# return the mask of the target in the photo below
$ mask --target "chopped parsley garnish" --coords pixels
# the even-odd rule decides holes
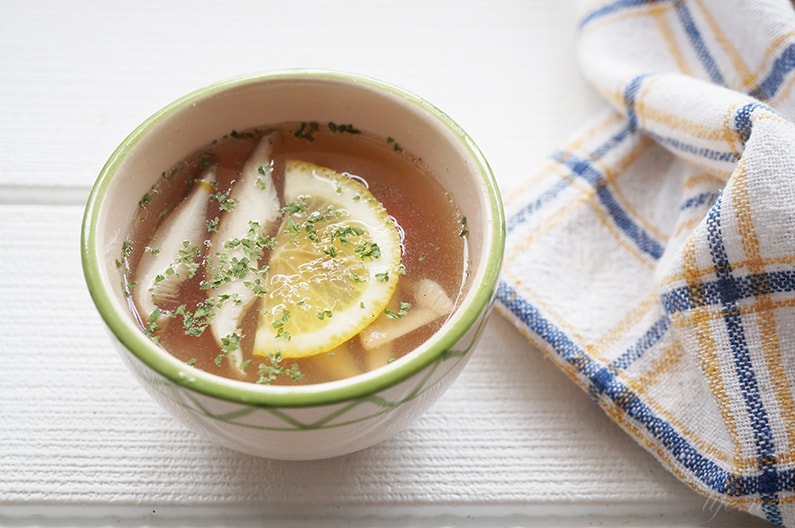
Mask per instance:
[[[131,240],[127,239],[122,242],[122,255],[125,259],[131,256],[133,251],[133,243]]]
[[[262,297],[267,294],[267,290],[262,283],[261,278],[257,278],[252,281],[244,281],[243,285],[254,293],[257,297]],[[267,268],[267,266],[264,267]]]
[[[329,122],[328,127],[331,132],[345,133],[356,134],[360,134],[361,132],[360,130],[355,128],[352,124],[337,124],[333,122]]]
[[[194,276],[200,265],[200,263],[195,260],[201,255],[201,249],[197,246],[191,245],[189,241],[183,241],[183,246],[179,251],[175,264],[182,264],[186,268],[189,278]]]
[[[216,289],[223,284],[246,278],[250,272],[260,276],[264,275],[268,271],[268,266],[257,267],[257,263],[262,257],[266,249],[274,247],[276,242],[274,238],[260,233],[260,224],[251,220],[246,236],[225,241],[224,249],[228,250],[237,249],[242,249],[244,257],[231,256],[225,251],[215,252],[216,259],[214,265],[208,268],[209,273],[207,278],[199,285],[201,290]],[[259,279],[254,281],[248,280],[243,284],[258,295],[264,294],[265,290]]]
[[[256,383],[261,384],[269,384],[276,380],[279,376],[286,376],[292,380],[297,381],[301,380],[304,376],[300,371],[298,365],[294,364],[286,369],[282,364],[283,358],[281,352],[268,353],[268,363],[259,363],[258,370],[258,379]]]
[[[235,205],[237,204],[237,200],[233,199],[229,197],[229,192],[223,192],[219,191],[210,195],[210,199],[216,200],[218,203],[221,210],[228,212],[234,209]]]
[[[235,332],[221,338],[221,348],[222,352],[229,353],[240,348],[241,341],[244,336],[242,334]]]
[[[276,337],[283,338],[289,341],[291,338],[290,334],[285,330],[285,326],[289,319],[292,314],[287,310],[283,310],[281,319],[277,320],[272,323],[272,327],[277,330]]]
[[[398,312],[388,309],[390,308],[385,308],[384,312],[387,317],[393,319],[400,319],[407,315],[410,308],[411,308],[411,304],[407,302],[400,302],[400,308]]]
[[[391,137],[387,137],[387,144],[389,144],[393,146],[393,150],[396,152],[401,152],[403,149],[396,141],[395,139]]]
[[[158,324],[158,321],[162,314],[161,310],[156,308],[149,316],[149,320],[145,329],[144,330],[144,334],[151,339],[156,343],[158,339],[156,335],[161,329]]]
[[[339,228],[331,234],[331,243],[338,239],[343,246],[349,243],[349,237],[356,236],[360,236],[365,234],[365,231],[359,227],[349,226]]]
[[[203,303],[198,304],[193,312],[189,311],[184,303],[175,310],[175,314],[183,316],[183,326],[186,334],[195,337],[202,335],[209,325],[214,313],[214,305],[213,300],[209,299]]]
[[[278,210],[282,214],[297,214],[301,215],[305,214],[308,207],[307,203],[304,201],[299,202],[297,201],[294,201],[287,203]]]
[[[314,141],[314,135],[319,129],[319,125],[315,120],[310,122],[302,122],[299,129],[293,133],[295,137],[301,139],[305,139],[310,142]]]
[[[317,313],[317,318],[320,320],[324,320],[324,319],[333,317],[333,311],[329,310],[324,310],[322,311]]]
[[[369,242],[361,245],[355,248],[355,252],[359,255],[362,260],[371,259],[369,260],[380,258],[380,249],[377,243],[373,242]]]
[[[232,138],[239,139],[249,139],[255,137],[257,131],[251,132],[239,132],[236,130],[232,130],[229,134]]]
[[[142,197],[139,201],[138,203],[138,207],[142,209],[146,207],[152,200],[153,198],[152,194],[147,192]]]
[[[229,270],[232,279],[241,279],[245,278],[248,274],[249,270],[249,261],[246,257],[239,259],[236,257],[232,257]]]
[[[273,162],[271,161],[268,165],[264,166],[259,166],[257,169],[258,175],[255,183],[257,187],[261,190],[267,190],[267,180],[266,178],[270,176],[273,171]]]
[[[220,308],[226,303],[231,301],[233,304],[238,305],[242,303],[242,301],[237,293],[230,294],[223,294],[213,298],[215,307]]]

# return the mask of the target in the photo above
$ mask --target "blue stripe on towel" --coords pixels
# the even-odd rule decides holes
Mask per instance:
[[[734,164],[738,161],[739,155],[733,152],[721,151],[699,147],[686,143],[674,138],[660,135],[649,131],[643,131],[653,138],[659,143],[670,148],[681,152],[698,156],[710,161],[714,161],[725,162]]]
[[[770,71],[755,90],[751,91],[751,96],[764,101],[769,99],[776,95],[784,82],[787,76],[795,67],[795,44],[790,44],[775,60]]]
[[[707,47],[697,27],[685,2],[676,2],[676,11],[684,29],[702,65],[709,76],[712,82],[725,86],[725,81]]]
[[[757,102],[753,102],[744,105],[735,112],[734,123],[735,130],[740,138],[743,145],[743,147],[750,137],[752,126],[752,114],[758,109],[762,108],[766,109],[769,108]]]
[[[633,346],[628,349],[612,362],[611,367],[620,370],[627,368],[663,338],[670,328],[670,321],[667,314],[657,320]]]
[[[630,124],[630,129],[634,131],[637,127],[637,117],[635,111],[635,102],[643,80],[650,76],[650,74],[642,74],[633,78],[627,85],[624,90],[624,101]]]
[[[585,26],[594,21],[600,18],[611,15],[620,11],[632,8],[642,7],[648,4],[663,3],[669,3],[675,0],[618,0],[616,1],[601,7],[585,15],[581,20],[579,26],[580,31]]]
[[[524,207],[506,220],[506,229],[508,233],[512,232],[514,228],[523,223],[536,211],[555,198],[560,192],[569,187],[569,183],[565,180],[561,179],[545,191],[537,198],[529,203]]]
[[[562,179],[556,182],[537,197],[506,220],[506,229],[508,233],[512,232],[514,228],[526,221],[531,215],[558,196],[559,193],[569,187],[569,181]],[[629,128],[624,127],[593,151],[592,159],[599,159],[615,148],[622,142],[631,137]],[[560,162],[560,158],[567,155],[559,152],[551,157],[556,161]]]
[[[722,298],[720,289],[730,281],[731,289],[737,300],[748,299],[763,295],[795,292],[795,270],[777,271],[740,276],[723,277],[721,281],[708,281],[695,285],[690,285],[677,288],[661,293],[661,301],[667,313],[672,314],[689,311],[699,307],[712,306],[720,306]]]
[[[762,470],[758,486],[768,520],[781,523],[780,511],[777,506],[777,494],[779,490],[776,481],[774,441],[767,412],[763,402],[747,342],[738,303],[741,298],[732,277],[732,267],[724,245],[721,226],[722,198],[710,209],[707,219],[707,236],[718,285],[718,294],[734,360],[735,371],[750,421],[757,452],[758,463]]]
[[[587,159],[569,155],[565,156],[558,154],[559,161],[570,169],[573,174],[583,179],[595,188],[600,202],[613,220],[614,224],[643,252],[657,260],[663,255],[664,247],[635,222],[618,202],[610,191],[600,171]]]
[[[694,20],[685,2],[678,0],[618,0],[598,8],[586,14],[579,23],[578,30],[582,30],[586,26],[594,21],[628,9],[637,8],[650,4],[673,3],[682,26],[690,41],[704,69],[712,82],[725,86],[726,83],[714,59],[710,53]],[[782,57],[782,66],[779,70],[786,70],[787,64],[787,59],[793,60],[791,57]],[[771,84],[775,84],[777,77],[772,75]],[[793,67],[790,63],[789,68]]]
[[[680,212],[691,208],[695,208],[701,206],[705,204],[712,204],[718,197],[721,193],[717,192],[707,192],[699,194],[688,199],[680,206]]]

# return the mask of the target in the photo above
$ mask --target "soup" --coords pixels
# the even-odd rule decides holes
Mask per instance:
[[[412,158],[395,139],[371,137],[349,124],[285,123],[226,135],[163,173],[157,183],[142,197],[119,262],[125,275],[124,287],[143,331],[176,358],[213,374],[255,383],[276,384],[322,383],[363,373],[398,359],[424,342],[443,324],[457,302],[467,270],[466,219],[419,159]]]

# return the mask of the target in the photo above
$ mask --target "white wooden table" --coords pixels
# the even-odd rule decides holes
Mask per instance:
[[[575,59],[575,8],[568,0],[379,0],[295,1],[283,0],[207,1],[3,0],[0,10],[0,392],[0,526],[260,525],[276,519],[283,525],[377,526],[740,526],[763,525],[752,518],[705,501],[669,474],[503,320],[495,316],[464,375],[443,399],[407,431],[377,447],[345,458],[307,463],[285,463],[251,458],[214,446],[175,423],[137,386],[118,359],[84,286],[79,256],[79,231],[85,197],[106,158],[127,133],[151,113],[182,94],[219,79],[250,72],[291,67],[333,68],[368,75],[402,86],[437,104],[468,130],[489,158],[503,191],[517,184],[603,104],[580,77]]]

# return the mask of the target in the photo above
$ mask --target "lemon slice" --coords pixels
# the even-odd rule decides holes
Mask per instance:
[[[284,202],[284,216],[276,237],[276,244],[272,251],[266,281],[267,293],[263,299],[253,353],[258,356],[279,353],[286,358],[308,357],[335,348],[360,332],[383,312],[395,290],[400,275],[401,243],[397,227],[383,206],[361,182],[326,168],[305,162],[288,160],[285,167]]]

